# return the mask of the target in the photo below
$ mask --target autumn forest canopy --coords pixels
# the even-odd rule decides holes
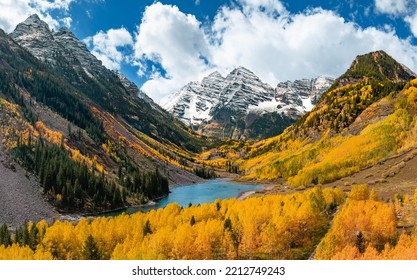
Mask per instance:
[[[10,233],[5,225],[0,228],[0,259],[61,259],[65,260],[80,259],[307,259],[311,256],[317,259],[416,259],[417,237],[414,227],[408,228],[400,225],[412,222],[417,213],[417,205],[411,201],[410,197],[398,195],[388,201],[381,201],[373,190],[364,185],[356,185],[347,195],[342,189],[322,188],[317,187],[303,192],[285,195],[275,195],[251,198],[241,201],[235,199],[225,200],[218,200],[212,203],[183,208],[175,204],[145,213],[88,219],[82,219],[76,223],[57,221],[50,226],[44,221],[37,223],[28,223],[17,229],[15,233]]]

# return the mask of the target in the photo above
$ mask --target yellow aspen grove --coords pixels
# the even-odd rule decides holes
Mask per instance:
[[[354,186],[347,200],[342,189],[333,188],[323,189],[317,187],[306,191],[284,195],[272,195],[249,198],[240,202],[236,199],[220,200],[211,203],[183,208],[176,204],[146,213],[138,213],[130,215],[122,214],[118,216],[81,219],[76,223],[57,221],[49,226],[44,220],[36,224],[28,223],[28,232],[34,232],[30,246],[21,246],[17,243],[0,246],[0,259],[82,259],[89,258],[114,259],[307,259],[317,247],[315,259],[406,259],[416,257],[417,247],[417,238],[415,234],[408,235],[403,233],[398,239],[396,211],[414,211],[414,207],[397,203],[393,204],[376,201],[372,190],[370,195],[366,185]]]
[[[348,250],[341,255],[338,254],[343,251],[346,246],[355,246],[360,251],[365,250],[366,246],[372,245],[378,248],[381,248],[394,237],[396,230],[396,220],[393,208],[389,205],[384,203],[370,200],[349,200],[342,208],[333,220],[333,225],[331,229],[326,235],[324,239],[319,244],[315,258],[318,259],[330,259],[334,257],[339,258],[344,254],[351,251]],[[359,198],[364,198],[362,190],[360,195],[356,191],[354,197]]]

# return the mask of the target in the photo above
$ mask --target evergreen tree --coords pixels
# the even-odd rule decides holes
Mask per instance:
[[[149,234],[152,234],[151,224],[150,223],[149,219],[148,219],[145,224],[143,228],[143,236],[145,236]]]
[[[364,253],[365,251],[365,241],[362,233],[361,231],[357,234],[356,238],[355,245],[356,246],[360,253]]]
[[[90,234],[87,238],[83,247],[83,251],[82,252],[85,260],[100,260],[101,258],[101,254],[99,248],[98,248],[93,236]]]
[[[12,244],[11,236],[10,231],[9,233],[8,226],[5,224],[3,224],[0,228],[0,245],[5,245],[3,246],[7,247]]]
[[[230,219],[231,218],[227,218],[224,223],[224,230],[226,230],[231,231],[232,229],[232,223]]]

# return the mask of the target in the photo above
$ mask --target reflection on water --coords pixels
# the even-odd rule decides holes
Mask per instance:
[[[171,192],[168,197],[161,199],[156,205],[136,207],[129,208],[123,212],[129,213],[142,212],[146,212],[153,209],[164,207],[168,204],[176,202],[181,206],[187,207],[190,204],[195,205],[212,202],[219,198],[222,199],[237,197],[244,192],[262,189],[262,186],[236,183],[223,179],[217,179],[215,180],[211,180],[205,183],[198,184],[178,187],[171,189]],[[115,215],[120,213],[113,213],[110,215]]]

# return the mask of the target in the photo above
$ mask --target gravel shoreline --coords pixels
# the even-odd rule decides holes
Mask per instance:
[[[237,200],[241,201],[247,198],[252,196],[253,194],[268,191],[270,190],[274,187],[271,185],[266,185],[268,186],[262,185],[263,189],[259,191],[260,190],[256,190],[244,192],[240,194],[237,198]]]

